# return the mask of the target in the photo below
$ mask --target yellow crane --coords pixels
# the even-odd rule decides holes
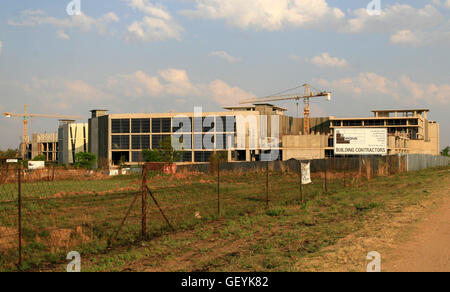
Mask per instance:
[[[304,103],[304,134],[309,136],[310,126],[310,109],[309,104],[310,98],[319,97],[325,97],[327,101],[331,100],[331,92],[322,91],[315,93],[310,89],[312,87],[307,83],[295,88],[296,89],[301,87],[305,87],[304,94],[302,95],[296,94],[274,95],[261,98],[244,100],[239,104],[256,103],[277,101],[292,100],[297,100],[303,99]],[[291,89],[287,91],[294,90]],[[297,105],[298,108],[298,102]]]
[[[39,114],[31,114],[27,112],[27,105],[25,105],[24,108],[24,112],[23,114],[19,114],[7,112],[3,113],[3,114],[6,118],[17,117],[23,117],[23,132],[21,149],[22,153],[22,158],[25,159],[26,157],[26,147],[29,141],[28,136],[28,120],[31,118],[47,118],[62,119],[73,120],[82,119],[82,117],[78,116],[53,115]]]

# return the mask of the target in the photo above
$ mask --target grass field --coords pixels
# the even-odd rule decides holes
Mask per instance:
[[[210,175],[152,175],[147,182],[176,232],[171,231],[152,200],[148,199],[148,226],[149,238],[144,240],[140,237],[141,203],[138,198],[112,249],[107,249],[108,241],[119,226],[140,187],[140,176],[126,176],[94,181],[64,181],[23,184],[24,208],[23,222],[24,238],[24,263],[22,269],[58,268],[69,251],[75,250],[92,258],[83,270],[122,270],[123,265],[138,262],[131,270],[199,270],[203,271],[220,270],[295,270],[293,262],[304,256],[318,251],[362,226],[364,217],[371,212],[379,210],[394,212],[409,204],[415,204],[429,196],[426,185],[437,182],[440,176],[448,175],[448,170],[436,169],[388,177],[380,177],[369,181],[353,179],[353,185],[344,187],[342,179],[330,181],[328,195],[323,192],[323,179],[313,178],[314,183],[303,188],[305,204],[300,202],[299,179],[298,174],[271,172],[269,178],[269,209],[266,208],[266,177],[264,173],[221,174],[220,183],[220,216],[218,212],[217,177]],[[17,185],[0,185],[0,227],[3,233],[0,237],[0,270],[14,270],[17,257],[15,234],[17,227],[17,206],[14,198]],[[8,232],[12,234],[9,238],[4,236]],[[245,247],[245,257],[240,247]]]

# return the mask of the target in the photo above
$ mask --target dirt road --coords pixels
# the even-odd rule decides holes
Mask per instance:
[[[441,204],[416,225],[412,227],[410,234],[405,238],[404,242],[400,243],[397,247],[390,251],[387,257],[387,261],[383,268],[383,271],[403,272],[450,272],[450,198],[446,197]]]

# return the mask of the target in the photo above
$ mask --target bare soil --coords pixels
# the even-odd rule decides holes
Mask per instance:
[[[406,236],[405,240],[392,250],[388,254],[387,262],[384,266],[383,271],[404,272],[450,272],[450,198],[446,197],[439,205],[432,209],[430,213],[426,215],[422,221],[412,226],[410,234]]]

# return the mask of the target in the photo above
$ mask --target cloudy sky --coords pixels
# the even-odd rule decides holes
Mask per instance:
[[[0,13],[0,111],[22,112],[24,103],[29,104],[29,111],[35,113],[82,115],[87,119],[92,108],[105,108],[114,113],[139,112],[193,111],[194,106],[203,106],[205,111],[218,111],[225,105],[233,105],[243,98],[266,96],[310,81],[316,89],[333,91],[333,101],[318,99],[313,102],[312,116],[369,116],[372,109],[413,108],[430,108],[432,118],[441,123],[441,146],[450,145],[450,0],[420,0],[395,1],[381,0],[381,13],[366,8],[371,0],[178,0],[81,0],[81,15],[69,16],[66,9],[71,0],[2,1]],[[21,120],[0,118],[0,148],[17,147],[21,134]],[[31,120],[31,131],[57,131],[55,120]],[[280,102],[292,115],[296,115],[295,102]]]

